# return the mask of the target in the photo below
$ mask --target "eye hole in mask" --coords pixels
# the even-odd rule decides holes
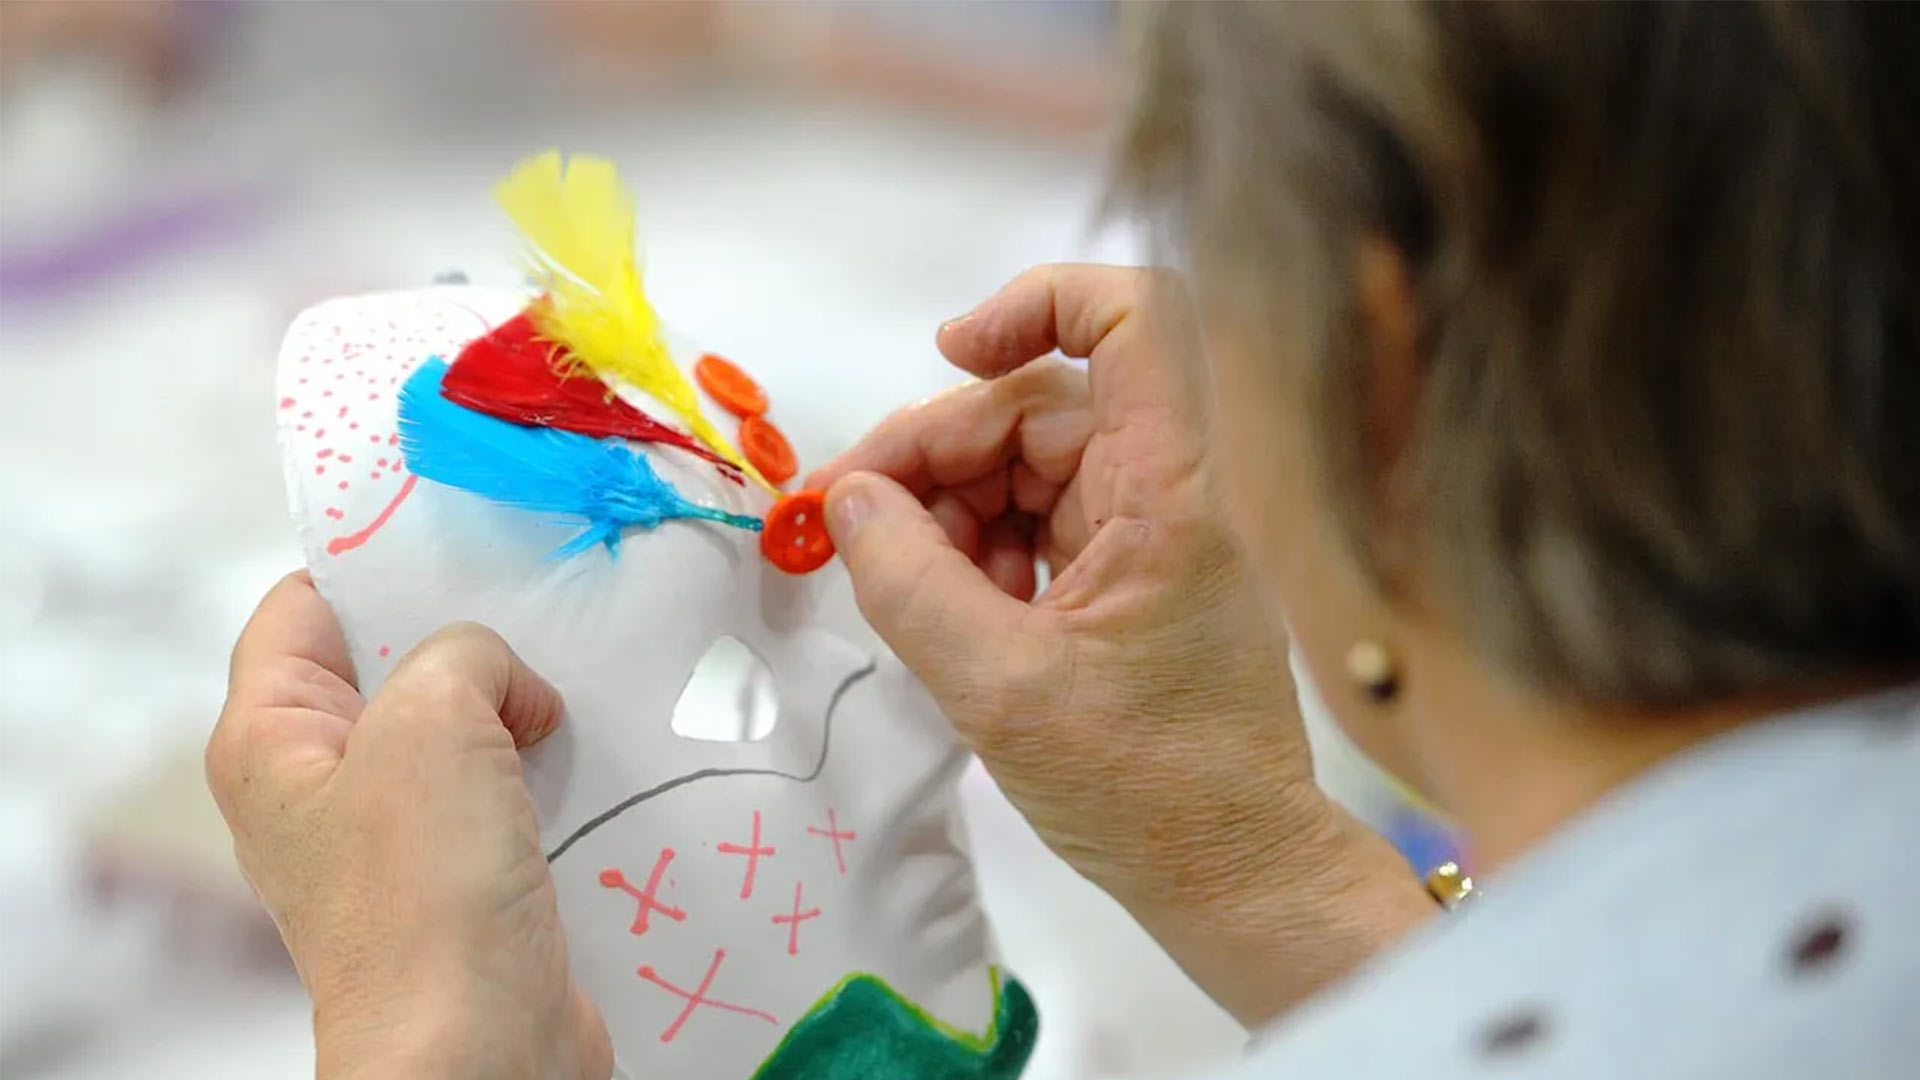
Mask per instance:
[[[673,732],[683,738],[711,742],[749,742],[764,739],[773,731],[778,719],[778,705],[771,672],[764,660],[742,641],[724,634],[713,643],[695,666],[675,706],[670,726]]]

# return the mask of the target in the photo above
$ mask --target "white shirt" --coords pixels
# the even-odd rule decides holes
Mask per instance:
[[[1362,1078],[1683,1078],[1859,1080],[1920,1077],[1920,688],[1766,720],[1678,755],[1630,783],[1483,886],[1482,894],[1261,1035],[1245,1062],[1222,1080]]]

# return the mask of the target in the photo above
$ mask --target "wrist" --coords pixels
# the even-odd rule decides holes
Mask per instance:
[[[462,1064],[471,1055],[473,1030],[449,995],[426,991],[416,993],[375,996],[363,994],[314,994],[314,1022],[317,1080],[383,1080],[404,1077],[426,1080],[455,1080],[472,1075]]]
[[[1437,905],[1393,847],[1308,783],[1270,796],[1259,820],[1217,833],[1228,840],[1184,860],[1178,879],[1155,891],[1115,895],[1202,988],[1249,1030],[1262,1026],[1353,971],[1438,912]]]

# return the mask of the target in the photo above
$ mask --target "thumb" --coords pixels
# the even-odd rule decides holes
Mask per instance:
[[[827,492],[826,522],[849,573],[862,614],[902,660],[939,698],[989,679],[1017,632],[1028,607],[1004,593],[952,543],[945,531],[921,503],[899,484],[876,473],[854,472],[840,479]]]
[[[454,725],[474,723],[503,725],[519,748],[532,746],[554,730],[564,714],[564,703],[558,691],[528,666],[494,630],[471,622],[445,626],[411,650],[395,669],[369,709],[361,726],[369,728],[391,723],[388,717],[406,717],[401,727],[418,728],[417,718],[423,715]]]

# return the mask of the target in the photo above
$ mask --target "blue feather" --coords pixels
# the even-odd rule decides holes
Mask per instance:
[[[585,524],[585,530],[555,552],[555,557],[571,556],[600,543],[616,554],[623,530],[632,527],[651,529],[674,518],[703,519],[758,532],[761,520],[691,503],[655,473],[646,456],[618,439],[598,439],[565,430],[519,425],[470,410],[445,399],[439,391],[448,366],[440,357],[431,357],[409,377],[398,398],[398,431],[405,464],[416,476],[467,491],[508,506],[556,515]]]

